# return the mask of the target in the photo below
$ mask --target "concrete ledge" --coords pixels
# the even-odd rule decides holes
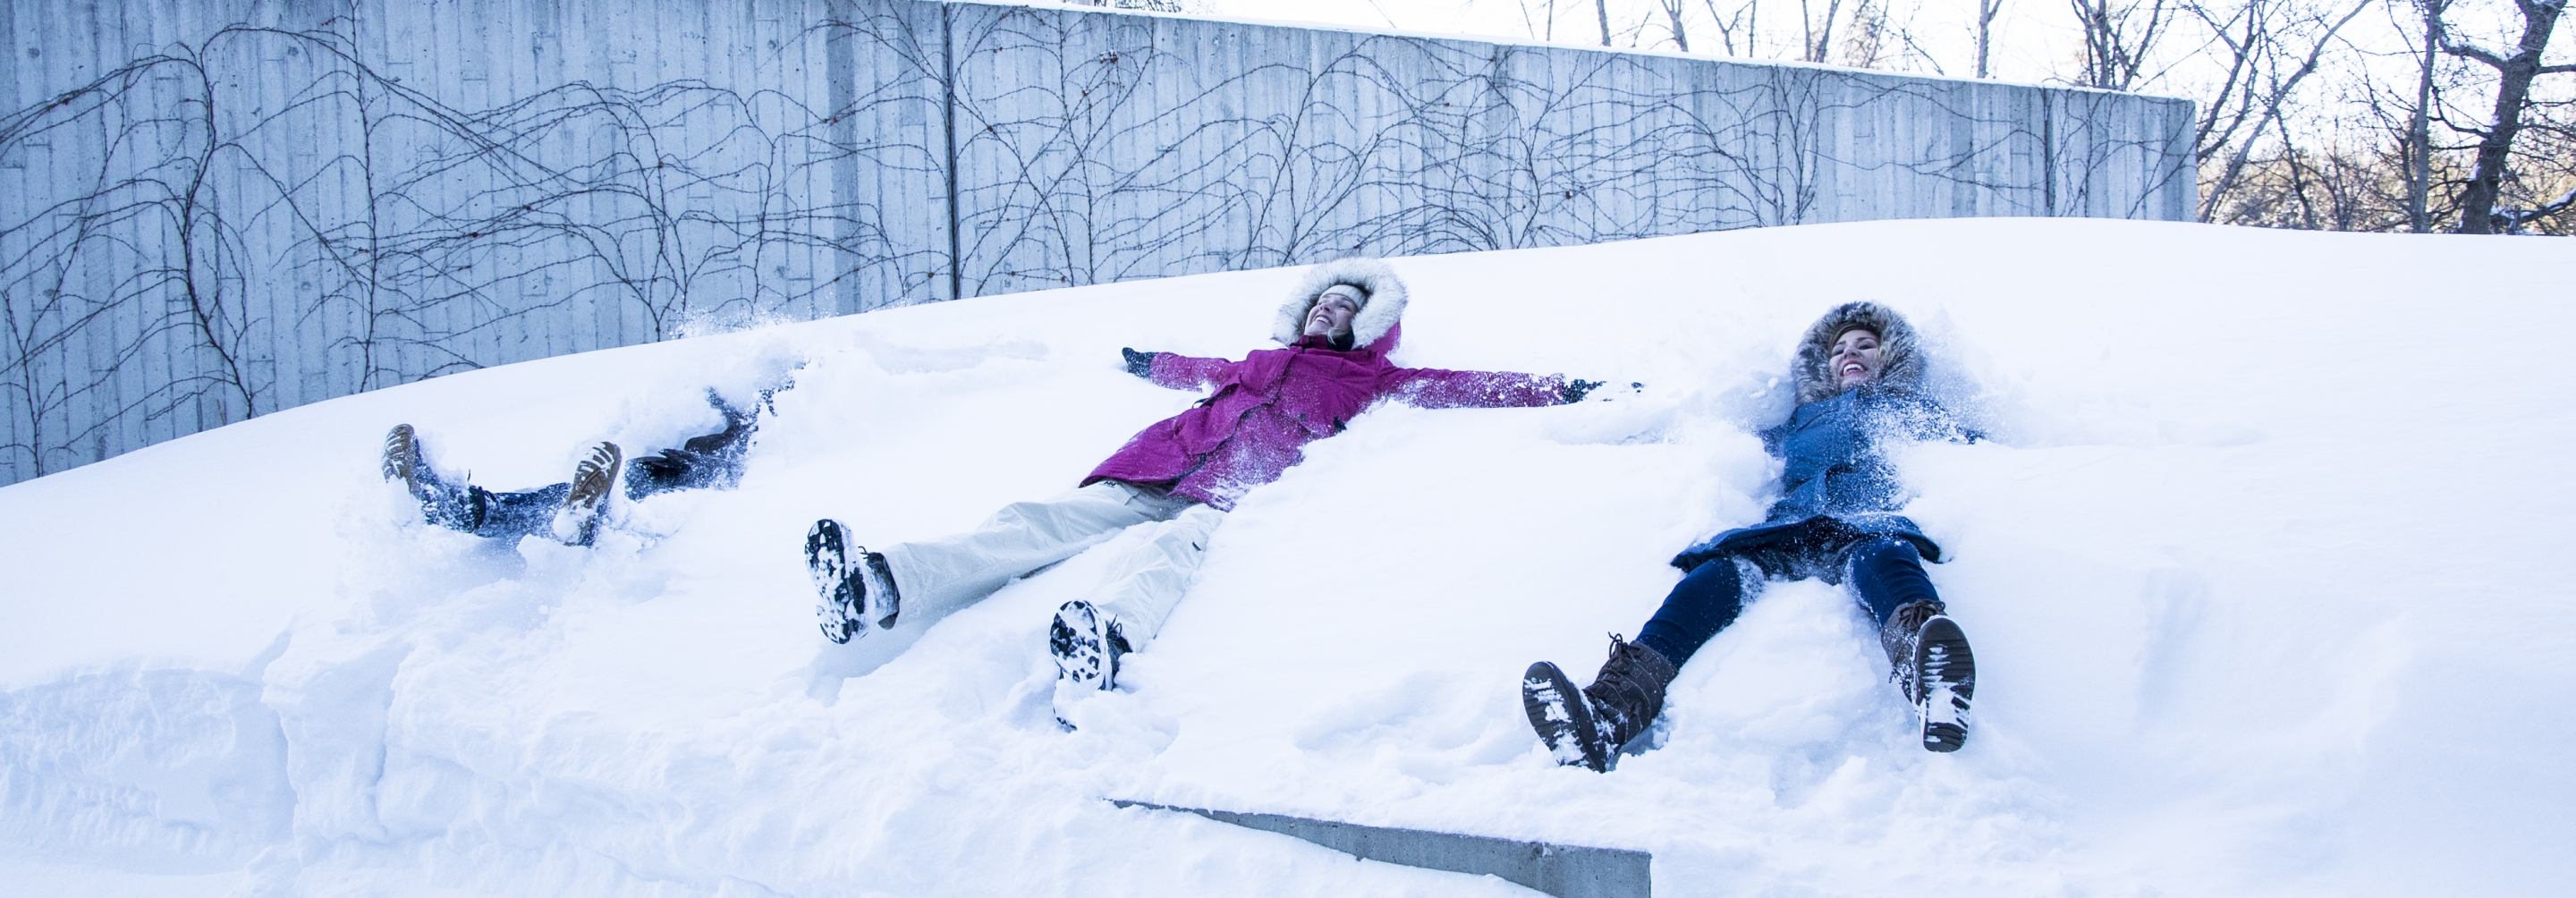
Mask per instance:
[[[1475,875],[1491,875],[1561,898],[1644,898],[1651,893],[1651,856],[1647,852],[1544,843],[1429,831],[1368,826],[1280,815],[1176,807],[1136,801],[1112,800],[1116,806],[1193,813],[1228,824],[1283,834],[1370,860]]]

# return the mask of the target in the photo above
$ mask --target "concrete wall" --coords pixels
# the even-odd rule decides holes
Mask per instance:
[[[2050,214],[2187,220],[2194,205],[2188,101],[1790,66],[1031,7],[865,0],[306,0],[11,0],[0,23],[0,283],[8,313],[0,379],[0,483],[72,466],[254,414],[452,371],[737,326],[966,296],[1335,258],[1553,245],[1741,227],[1908,217]]]

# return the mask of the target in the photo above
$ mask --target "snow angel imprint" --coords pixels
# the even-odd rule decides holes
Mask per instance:
[[[1965,741],[1974,682],[1974,661],[1961,629],[1948,616],[1921,564],[1940,560],[1940,550],[1911,519],[1895,514],[1904,492],[1885,454],[1888,442],[1937,438],[1974,439],[1920,391],[1924,362],[1915,334],[1902,315],[1873,303],[1856,302],[1834,308],[1807,330],[1793,362],[1798,404],[1785,422],[1760,433],[1767,451],[1783,460],[1781,494],[1762,523],[1723,532],[1682,551],[1671,564],[1687,572],[1633,642],[1616,640],[1593,684],[1578,691],[1559,667],[1543,660],[1528,667],[1522,687],[1529,722],[1561,763],[1606,770],[1617,750],[1652,724],[1680,665],[1735,617],[1764,580],[1815,577],[1848,586],[1877,622],[1895,682],[1916,708],[1923,746],[1931,751],[1956,751]]]
[[[970,532],[868,550],[850,543],[847,526],[822,519],[808,533],[806,561],[822,600],[817,610],[824,636],[839,643],[894,625],[901,610],[931,609],[941,614],[993,594],[1008,581],[1073,555],[1133,525],[1152,524],[1151,537],[1115,561],[1107,586],[1091,598],[1062,604],[1050,628],[1049,647],[1059,668],[1055,701],[1058,722],[1066,721],[1069,702],[1114,687],[1122,655],[1141,649],[1158,631],[1202,560],[1210,535],[1241,495],[1274,479],[1301,459],[1304,444],[1336,434],[1367,406],[1386,397],[1425,408],[1543,406],[1578,400],[1597,383],[1515,373],[1399,368],[1386,358],[1397,346],[1407,293],[1391,269],[1376,260],[1352,259],[1317,266],[1279,309],[1271,337],[1286,348],[1252,351],[1241,361],[1124,350],[1128,372],[1173,389],[1213,388],[1194,408],[1144,428],[1071,491],[1043,500],[1010,504]]]

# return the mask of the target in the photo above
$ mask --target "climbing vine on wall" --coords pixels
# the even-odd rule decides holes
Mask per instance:
[[[660,79],[607,65],[604,77],[553,77],[499,55],[529,40],[507,28],[465,29],[500,49],[446,61],[433,77],[370,31],[462,13],[382,3],[305,28],[233,26],[134,60],[0,119],[0,171],[15,170],[24,189],[0,204],[5,479],[22,479],[271,410],[452,371],[722,328],[967,296],[1331,259],[1556,245],[1732,228],[1935,215],[2189,216],[2188,105],[2123,95],[1907,78],[1837,70],[1047,9],[883,0],[813,0],[797,19],[715,35],[629,35],[723,61],[738,51],[759,57],[744,76]],[[532,50],[539,61],[572,43],[540,32]]]

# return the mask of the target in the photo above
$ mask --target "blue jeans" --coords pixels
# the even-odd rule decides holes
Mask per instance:
[[[1736,618],[1762,580],[1746,580],[1747,568],[1768,577],[1821,576],[1830,581],[1846,581],[1859,601],[1882,626],[1897,607],[1919,600],[1937,600],[1937,594],[1923,569],[1920,553],[1910,541],[1896,536],[1868,536],[1839,553],[1820,547],[1799,551],[1764,553],[1752,556],[1722,555],[1703,562],[1688,572],[1641,631],[1637,641],[1659,652],[1677,667]]]
[[[557,483],[527,491],[495,492],[474,485],[453,486],[425,471],[420,483],[430,495],[422,499],[424,518],[430,522],[479,536],[514,541],[522,536],[540,533],[551,534],[553,518],[570,491],[571,483]]]

